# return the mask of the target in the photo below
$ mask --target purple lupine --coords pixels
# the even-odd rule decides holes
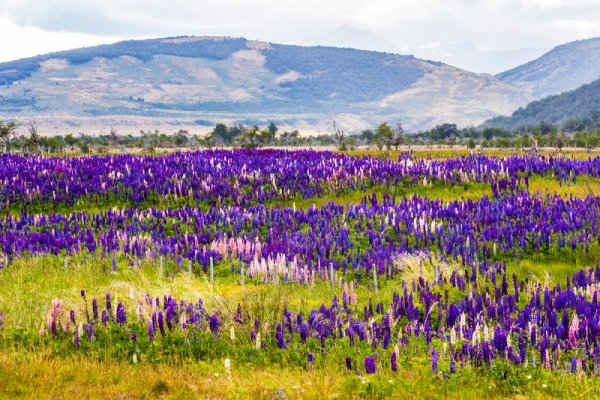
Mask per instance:
[[[307,360],[310,366],[311,364],[311,367],[314,361],[314,357],[312,352],[309,352],[307,355]]]
[[[117,306],[116,317],[116,322],[121,325],[125,324],[126,322],[126,315],[124,307],[122,303],[120,301]]]
[[[76,323],[75,318],[75,312],[74,310],[70,310],[69,315],[69,316],[71,323],[75,324]]]
[[[85,289],[81,289],[80,293],[81,297],[85,299],[86,295]]]
[[[431,354],[431,368],[433,373],[437,373],[438,371],[438,354],[435,349],[432,349]]]
[[[93,318],[94,320],[98,320],[98,307],[96,298],[93,298],[92,302]]]
[[[576,373],[577,371],[578,358],[577,356],[573,356],[571,360],[571,373]]]
[[[166,333],[164,325],[164,316],[161,310],[158,313],[158,325],[161,336],[165,337]]]
[[[219,321],[217,313],[215,313],[211,315],[209,321],[209,325],[210,329],[213,334],[214,335],[218,334],[219,329],[220,325],[220,321]]]
[[[56,321],[53,320],[51,323],[51,329],[52,337],[55,338],[56,338],[57,334],[57,328]]]
[[[368,356],[366,358],[365,356],[364,364],[365,370],[367,374],[372,374],[376,372],[375,356]]]
[[[154,341],[154,325],[152,319],[150,319],[147,324],[147,330],[149,338],[150,342]]]
[[[105,310],[103,310],[101,316],[101,321],[103,325],[106,325],[109,321],[109,315],[107,311]]]
[[[112,315],[112,309],[111,296],[109,292],[107,292],[106,295],[106,309],[110,315],[111,313]]]
[[[397,370],[397,355],[395,351],[393,352],[392,353],[390,362],[391,364],[391,370],[394,372],[398,371]]]
[[[132,332],[131,337],[133,344],[136,345],[137,343],[137,334],[134,330],[134,332]]]
[[[345,359],[346,366],[347,370],[352,370],[352,360],[350,356],[346,356]]]
[[[80,347],[80,339],[79,334],[77,328],[74,331],[74,346],[77,351]]]

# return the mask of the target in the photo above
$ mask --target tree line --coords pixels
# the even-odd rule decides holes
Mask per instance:
[[[170,134],[156,130],[142,130],[137,134],[120,134],[114,129],[100,135],[74,134],[51,136],[43,136],[35,119],[19,125],[16,121],[5,122],[0,118],[0,152],[42,153],[61,153],[66,151],[86,153],[102,153],[114,148],[125,152],[129,149],[140,149],[150,153],[158,149],[233,147],[249,148],[272,147],[310,147],[335,146],[340,152],[366,146],[389,150],[405,145],[462,145],[469,148],[484,147],[509,148],[542,147],[574,147],[587,148],[600,147],[600,128],[583,121],[572,119],[560,125],[555,125],[544,121],[514,130],[508,130],[491,126],[458,128],[456,124],[445,123],[417,133],[406,133],[401,124],[390,125],[386,121],[371,129],[365,129],[357,134],[349,134],[333,120],[330,133],[313,136],[301,136],[298,130],[289,131],[281,129],[272,121],[262,129],[258,125],[246,126],[239,124],[228,125],[218,122],[207,135],[194,135],[185,130],[179,130]]]

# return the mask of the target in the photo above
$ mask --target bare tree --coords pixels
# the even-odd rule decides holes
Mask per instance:
[[[336,122],[335,120],[332,121],[334,133],[336,140],[336,145],[338,149],[338,150],[343,151],[347,150],[346,140],[346,136],[345,132],[337,127]]]
[[[38,128],[38,124],[35,118],[29,121],[28,131],[29,133],[29,141],[35,154],[41,154],[41,139]]]

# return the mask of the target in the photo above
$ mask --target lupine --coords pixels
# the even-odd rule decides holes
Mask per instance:
[[[116,317],[116,321],[117,323],[122,325],[126,323],[126,316],[125,309],[122,303],[119,302],[117,306]]]
[[[210,318],[209,324],[211,332],[215,335],[218,334],[219,329],[220,325],[220,322],[216,313],[215,313],[211,315]]]
[[[152,319],[150,319],[147,324],[147,330],[149,339],[151,342],[154,341],[154,325]]]
[[[365,370],[367,374],[372,374],[376,372],[375,356],[368,356],[366,358],[365,356],[364,364]]]
[[[438,369],[438,354],[435,349],[432,349],[431,354],[431,368],[433,373],[437,373]]]
[[[110,315],[111,313],[112,315],[112,309],[111,296],[109,292],[107,292],[106,295],[106,309]]]

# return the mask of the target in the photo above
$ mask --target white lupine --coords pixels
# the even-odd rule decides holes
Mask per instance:
[[[261,348],[261,335],[259,331],[256,335],[256,338],[255,347],[258,350],[262,349]]]

